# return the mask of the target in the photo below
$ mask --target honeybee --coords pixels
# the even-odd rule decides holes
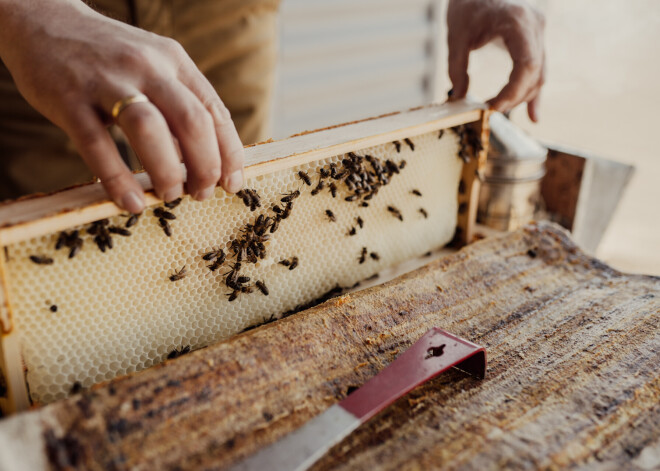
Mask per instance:
[[[331,222],[336,222],[336,218],[334,214],[330,209],[326,209],[325,212],[326,215]]]
[[[404,169],[407,164],[406,160],[401,160],[399,163],[399,170]]]
[[[269,295],[269,291],[266,285],[263,281],[260,280],[255,282],[256,287],[265,295],[267,296]]]
[[[171,228],[167,220],[163,218],[159,218],[158,221],[164,232],[168,237],[171,237],[172,233]]]
[[[72,241],[70,245],[70,249],[68,257],[70,259],[74,257],[81,249],[83,245],[83,239],[79,237],[78,237]]]
[[[298,265],[299,260],[297,256],[293,256],[290,263],[289,270],[291,270],[295,269]]]
[[[176,348],[170,352],[167,356],[167,359],[174,359],[186,354],[190,352],[191,348],[190,344],[180,348]]]
[[[380,258],[379,254],[375,252],[371,252],[370,255],[370,256],[372,259],[377,261],[381,259]]]
[[[54,263],[53,259],[47,256],[39,255],[31,255],[29,258],[33,263],[41,265],[50,265]]]
[[[318,184],[311,192],[312,195],[314,196],[320,192],[324,187],[325,185],[323,180],[319,179],[319,183]]]
[[[401,213],[398,209],[391,205],[387,207],[387,209],[390,213],[396,217],[401,221],[403,221],[403,217]]]
[[[220,263],[224,262],[226,256],[223,250],[221,249],[214,249],[204,254],[202,258],[207,261],[210,261],[216,259],[221,259]]]
[[[212,272],[216,271],[221,266],[224,261],[224,253],[222,258],[216,258],[213,262],[212,264],[206,266],[210,269],[211,273]]]
[[[240,290],[235,290],[231,292],[233,293],[228,294],[228,301],[231,302],[237,299]]]
[[[283,212],[280,216],[280,220],[287,219],[289,216],[291,212],[293,205],[293,203],[292,202],[288,202],[285,207],[284,211]]]
[[[414,195],[421,197],[422,195],[422,194],[418,189],[414,189],[410,192]]]
[[[362,264],[366,261],[366,257],[368,252],[367,247],[362,247],[361,253],[358,259],[359,263]]]
[[[278,230],[279,226],[279,219],[275,219],[270,227],[270,232],[271,234]]]
[[[330,175],[330,171],[327,169],[322,167],[320,168],[319,169],[319,174],[321,178],[328,178]]]
[[[133,214],[129,216],[125,224],[126,229],[131,227],[137,223],[139,218],[141,214]]]
[[[344,198],[346,202],[347,201],[350,202],[354,201],[359,197],[358,194],[352,194],[354,195],[350,195]]]
[[[419,211],[423,216],[424,218],[428,218],[428,213],[424,208],[420,208]]]
[[[170,202],[165,202],[164,205],[169,209],[173,209],[179,205],[181,203],[182,199],[183,198],[178,198]]]
[[[401,148],[401,144],[400,142],[395,140],[391,143],[395,146],[397,153],[400,153]]]
[[[124,228],[116,226],[111,226],[107,228],[110,233],[112,233],[117,234],[126,237],[131,236],[131,232],[128,230]]]
[[[356,221],[359,227],[362,228],[364,223],[362,218],[358,216],[357,218],[356,216]]]
[[[333,198],[335,198],[337,194],[337,187],[334,182],[331,182],[329,186],[329,188]]]
[[[306,185],[311,186],[311,180],[308,174],[305,172],[301,170],[299,171],[298,172],[298,176]]]
[[[277,205],[276,205],[272,207],[272,211],[278,215],[282,213],[283,211],[281,207]]]
[[[184,265],[180,270],[173,272],[175,273],[169,276],[169,280],[173,282],[178,281],[182,279],[189,274],[186,270],[186,266]]]
[[[466,192],[466,185],[464,180],[462,178],[459,182],[458,190],[459,194],[465,194]]]
[[[298,189],[294,191],[286,194],[279,200],[284,203],[289,203],[296,199],[296,198],[300,196],[300,192]]]
[[[408,138],[405,138],[404,141],[410,148],[413,152],[415,150],[415,146],[413,142]]]
[[[278,262],[278,263],[286,267],[289,267],[291,265],[291,261],[287,259],[284,259]]]
[[[357,231],[355,227],[351,227],[347,234],[348,236],[352,236],[356,235]]]
[[[154,215],[159,218],[161,218],[169,220],[175,220],[176,216],[172,213],[162,208],[158,207],[153,210]]]
[[[438,135],[438,139],[441,139],[443,137],[444,133],[444,129],[440,130]]]
[[[386,160],[385,164],[387,169],[390,174],[394,174],[394,173],[398,174],[399,172],[399,167],[391,160]]]
[[[56,241],[55,248],[55,250],[58,250],[63,247],[66,242],[67,237],[67,233],[65,231],[61,231],[63,232],[60,232]]]

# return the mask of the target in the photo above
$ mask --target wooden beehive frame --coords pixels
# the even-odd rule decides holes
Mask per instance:
[[[245,148],[245,177],[251,178],[337,155],[421,134],[469,123],[486,144],[488,136],[488,111],[483,104],[467,101],[458,101],[439,105],[432,105],[296,135],[283,140],[263,143]],[[107,196],[100,183],[91,183],[49,195],[27,198],[0,206],[0,246],[5,246],[79,225],[114,216],[123,212]],[[7,399],[0,398],[0,409],[7,411],[21,410],[30,406],[21,365],[19,348],[11,316],[11,301],[6,292],[4,258],[0,256],[0,281],[2,285],[0,292],[0,361],[7,383]],[[479,187],[479,174],[485,162],[487,150],[483,149],[463,166],[461,189],[458,196],[459,212],[457,222],[458,241],[464,245],[472,239],[477,210]],[[135,175],[142,186],[149,206],[160,203],[151,190],[151,183],[146,172]]]

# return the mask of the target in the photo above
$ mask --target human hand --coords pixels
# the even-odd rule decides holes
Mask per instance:
[[[528,106],[528,115],[532,121],[538,122],[539,94],[545,78],[545,56],[543,35],[545,22],[543,15],[522,0],[450,0],[447,15],[448,31],[449,75],[453,85],[453,98],[463,98],[467,92],[469,80],[467,71],[469,53],[482,47],[497,37],[501,37],[513,60],[513,68],[507,84],[496,96],[488,101],[491,108],[500,111],[508,111],[521,103],[526,102]]]
[[[229,193],[239,191],[243,184],[243,147],[228,111],[210,84],[177,42],[104,17],[77,0],[0,0],[0,56],[10,71],[19,90],[31,105],[69,135],[88,167],[101,181],[111,198],[122,208],[137,213],[144,208],[144,196],[141,188],[123,162],[106,128],[112,121],[110,113],[117,100],[144,93],[150,102],[130,104],[118,116],[117,121],[149,174],[159,198],[168,201],[178,198],[184,190],[184,173],[179,161],[182,157],[187,172],[186,191],[198,200],[209,198],[219,180]]]

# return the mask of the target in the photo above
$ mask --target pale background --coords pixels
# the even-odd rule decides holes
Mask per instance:
[[[522,106],[513,113],[512,120],[542,141],[570,147],[598,156],[633,164],[637,169],[597,252],[597,256],[615,267],[625,271],[660,275],[660,118],[660,2],[652,0],[551,0],[534,2],[546,14],[547,82],[544,88],[539,125],[530,123]],[[281,57],[274,118],[275,136],[281,137],[300,131],[418,105],[443,96],[450,87],[446,74],[446,46],[444,22],[444,0],[284,0],[281,17],[280,34]],[[506,52],[495,46],[489,46],[470,55],[471,93],[482,100],[492,97],[506,81],[511,64]]]

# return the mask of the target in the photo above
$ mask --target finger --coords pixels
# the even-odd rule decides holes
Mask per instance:
[[[530,120],[536,123],[539,119],[539,109],[540,91],[536,96],[529,101],[527,106],[528,114]]]
[[[465,98],[469,85],[469,79],[468,70],[470,49],[467,42],[463,37],[452,34],[448,36],[448,71],[452,86],[453,93],[451,98],[456,99]]]
[[[534,95],[531,100],[528,100],[528,114],[531,120],[536,123],[539,119],[540,99],[540,95],[542,87],[545,83],[546,77],[546,70],[545,55],[544,53],[543,66],[542,64],[541,76],[537,84],[536,90]]]
[[[108,194],[118,206],[132,213],[140,213],[145,207],[144,192],[122,160],[113,141],[103,123],[94,110],[90,108],[80,110],[72,117],[72,121],[66,130],[87,166],[100,180]]]
[[[221,164],[220,153],[217,143],[216,134],[212,117],[199,100],[187,87],[177,80],[162,83],[149,87],[149,95],[153,102],[160,110],[177,140],[187,171],[187,190],[195,199],[204,200],[212,196],[221,174]]]
[[[221,182],[224,189],[232,194],[238,191],[244,186],[244,176],[243,172],[244,160],[244,152],[243,145],[233,122],[230,113],[212,86],[196,67],[187,55],[179,71],[180,79],[199,99],[211,115],[213,119],[216,137],[221,159]]]
[[[151,103],[137,103],[128,106],[118,115],[117,123],[124,132],[151,179],[158,197],[165,201],[172,201],[183,194],[183,173],[170,131],[166,121],[156,106]]]
[[[530,90],[538,80],[540,68],[538,64],[531,62],[514,62],[514,66],[509,78],[509,82],[504,86],[497,96],[488,101],[490,107],[498,111],[509,111],[517,105],[521,103]]]

